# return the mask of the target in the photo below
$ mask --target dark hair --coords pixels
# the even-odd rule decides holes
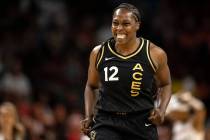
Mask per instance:
[[[136,20],[136,21],[140,22],[141,20],[141,16],[139,11],[138,8],[131,4],[127,3],[122,3],[114,9],[113,13],[118,9],[123,8],[128,10],[133,13],[134,17]]]

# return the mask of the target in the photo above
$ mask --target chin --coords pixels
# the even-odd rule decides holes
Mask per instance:
[[[124,39],[116,39],[115,42],[116,40],[116,45],[122,45],[126,44],[126,40]]]

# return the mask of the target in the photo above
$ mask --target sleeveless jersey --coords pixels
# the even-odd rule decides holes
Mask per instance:
[[[154,97],[153,99],[154,93],[153,88],[155,67],[151,60],[149,52],[149,41],[143,38],[139,38],[141,43],[137,49],[131,54],[124,56],[116,52],[114,48],[115,42],[113,38],[111,38],[104,43],[101,47],[98,55],[96,63],[96,67],[99,72],[100,77],[101,85],[99,89],[99,99],[97,103],[97,108],[105,111],[118,112],[133,112],[146,110],[154,108]]]

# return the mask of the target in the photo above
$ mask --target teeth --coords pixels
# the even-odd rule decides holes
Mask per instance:
[[[119,39],[123,39],[127,36],[124,34],[117,34],[117,38]]]

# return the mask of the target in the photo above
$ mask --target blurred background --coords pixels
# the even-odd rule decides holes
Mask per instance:
[[[131,0],[127,1],[123,0],[105,0],[107,1],[94,0],[90,1],[86,0],[0,0],[0,102],[10,101],[16,105],[20,118],[27,130],[27,140],[80,140],[80,129],[79,122],[83,116],[83,95],[84,87],[86,82],[89,54],[92,48],[106,40],[111,36],[111,28],[112,11],[114,7],[123,2],[128,2],[137,6],[142,13],[142,23],[138,35],[150,40],[165,50],[168,55],[168,61],[171,71],[173,83],[173,92],[178,91],[183,85],[183,81],[188,86],[193,88],[193,94],[204,103],[207,109],[207,117],[205,123],[206,131],[210,130],[210,70],[210,18],[209,14],[210,5],[210,1],[206,0],[197,1],[185,0]]]

